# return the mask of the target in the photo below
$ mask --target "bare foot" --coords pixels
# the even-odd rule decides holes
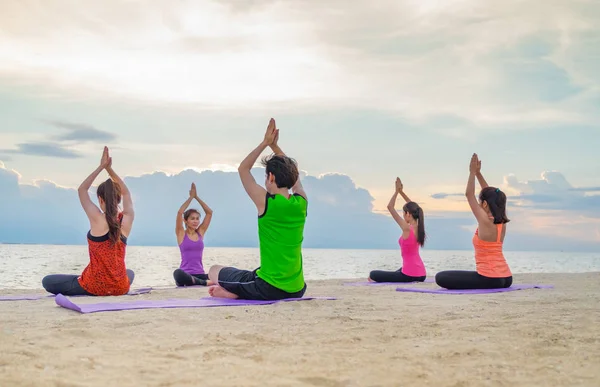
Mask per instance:
[[[374,281],[373,281],[369,276],[368,281],[369,282],[376,282]]]
[[[216,285],[213,281],[209,280],[207,280],[207,282],[206,286],[211,286]]]
[[[213,297],[222,298],[238,299],[238,295],[232,293],[217,285],[216,285],[209,288],[209,295]]]
[[[211,286],[208,288],[208,292],[210,296],[213,296],[214,290],[216,286]]]

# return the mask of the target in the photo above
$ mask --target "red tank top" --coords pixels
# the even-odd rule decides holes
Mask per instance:
[[[129,290],[130,286],[126,271],[125,258],[127,238],[122,235],[119,242],[113,245],[109,238],[108,233],[100,237],[93,236],[88,232],[87,237],[89,250],[90,262],[78,279],[79,283],[83,289],[92,294],[98,296],[116,296],[126,294]],[[119,214],[119,221],[122,221],[122,214]]]

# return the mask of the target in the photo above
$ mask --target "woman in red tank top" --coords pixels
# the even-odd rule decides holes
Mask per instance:
[[[506,195],[498,188],[489,186],[481,174],[481,163],[477,155],[473,154],[470,164],[470,172],[465,194],[472,211],[478,222],[478,227],[473,238],[473,244],[475,253],[476,271],[443,271],[436,274],[436,282],[439,286],[449,289],[482,289],[507,288],[512,285],[512,274],[503,254],[503,243],[506,231],[506,225],[509,221],[506,215]],[[475,195],[475,178],[477,178],[482,189],[478,201]]]
[[[123,295],[128,292],[134,277],[133,271],[126,269],[125,260],[127,238],[131,230],[134,218],[133,204],[130,193],[124,182],[112,169],[112,160],[105,146],[100,165],[78,188],[79,199],[90,223],[90,229],[87,235],[90,262],[81,275],[47,275],[42,281],[43,286],[49,293],[68,295],[93,295],[98,296]],[[100,208],[93,203],[88,192],[93,182],[104,169],[111,177],[99,185],[97,189],[98,200]],[[119,212],[119,204],[123,199],[123,211]]]

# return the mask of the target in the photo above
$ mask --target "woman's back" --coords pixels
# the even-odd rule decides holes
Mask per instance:
[[[115,243],[110,239],[108,231],[103,236],[93,236],[91,229],[87,235],[90,262],[83,272],[79,280],[81,286],[90,293],[101,296],[126,294],[129,290],[130,285],[127,275],[125,261],[127,237],[121,234],[119,241]],[[119,223],[123,218],[123,214],[119,214]]]
[[[414,230],[414,227],[411,226],[409,235],[407,239],[404,239],[401,235],[399,242],[401,249],[401,254],[403,259],[402,272],[407,275],[416,277],[425,276],[426,274],[426,270],[419,253],[420,245],[419,246],[417,235]]]
[[[492,278],[500,278],[512,276],[512,274],[503,254],[503,243],[502,238],[503,224],[496,224],[497,234],[495,241],[488,241],[484,240],[479,237],[479,229],[476,230],[472,240],[474,248],[476,265],[476,271],[481,275]]]

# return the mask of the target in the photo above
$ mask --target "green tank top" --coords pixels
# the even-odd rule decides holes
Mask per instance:
[[[288,293],[294,293],[300,291],[305,285],[303,273],[302,250],[303,234],[307,211],[307,201],[301,196],[297,194],[291,195],[288,199],[280,194],[273,195],[267,194],[264,213],[258,219],[258,227],[260,251],[260,267],[257,271],[257,276],[273,286]]]

